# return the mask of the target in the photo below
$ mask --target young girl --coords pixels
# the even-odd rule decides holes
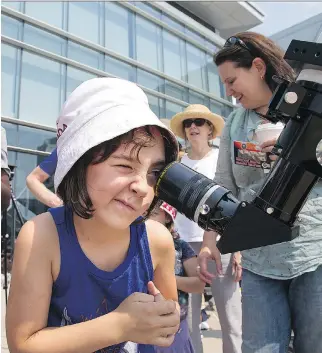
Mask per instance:
[[[191,340],[187,321],[189,293],[202,293],[206,284],[198,278],[197,270],[197,260],[195,252],[188,243],[181,239],[178,234],[174,230],[174,222],[177,212],[173,207],[164,202],[163,202],[158,210],[154,211],[150,217],[151,218],[158,221],[166,226],[168,230],[172,233],[176,253],[175,272],[178,291],[178,295],[180,307],[180,328],[172,345],[167,348],[156,347],[156,353],[193,353],[194,351]]]
[[[167,163],[176,160],[178,148],[174,135],[162,124],[149,108],[147,98],[141,89],[134,84],[123,80],[108,78],[98,78],[85,82],[72,93],[64,105],[57,123],[58,130],[68,123],[68,127],[57,141],[58,162],[55,174],[55,188],[65,205],[38,216],[24,225],[16,243],[11,286],[7,314],[7,338],[10,351],[36,353],[153,352],[153,345],[170,346],[179,327],[179,312],[176,306],[177,292],[174,272],[174,248],[171,235],[165,227],[154,221],[143,222],[142,214],[150,212],[155,204],[154,187],[160,171]],[[127,345],[128,341],[142,343],[134,346]]]

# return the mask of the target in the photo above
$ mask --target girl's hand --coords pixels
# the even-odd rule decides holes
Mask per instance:
[[[164,347],[169,347],[173,342],[175,333],[177,332],[180,324],[180,315],[176,307],[175,301],[171,300],[165,300],[161,294],[156,288],[149,284],[149,290],[153,292],[152,295],[141,293],[134,293],[121,303],[119,307],[114,311],[120,315],[119,323],[122,327],[123,337],[124,341],[130,341],[138,343],[154,345]]]

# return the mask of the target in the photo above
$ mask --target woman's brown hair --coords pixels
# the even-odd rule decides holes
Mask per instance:
[[[243,41],[249,50],[247,50],[244,46],[237,43],[225,46],[221,50],[215,54],[214,59],[215,64],[218,66],[228,61],[235,63],[237,67],[249,69],[252,65],[254,59],[257,57],[261,58],[265,63],[266,66],[265,81],[273,93],[278,84],[273,80],[273,76],[281,77],[290,81],[294,81],[294,72],[288,63],[283,58],[285,52],[270,39],[260,34],[253,32],[241,32],[233,36]]]

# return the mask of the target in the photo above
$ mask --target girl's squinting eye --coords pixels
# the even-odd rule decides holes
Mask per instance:
[[[127,169],[132,169],[132,167],[128,165],[116,165],[116,167]]]

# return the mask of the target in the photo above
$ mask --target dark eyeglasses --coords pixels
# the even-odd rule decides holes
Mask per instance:
[[[249,46],[246,45],[244,41],[237,37],[233,36],[229,38],[228,38],[224,46],[225,48],[230,47],[236,45],[241,47],[248,51],[248,52],[254,56],[256,56],[249,47]]]
[[[193,122],[197,127],[201,127],[202,126],[207,122],[206,119],[200,118],[196,118],[198,119],[187,119],[183,121],[183,127],[186,128],[190,128]]]

